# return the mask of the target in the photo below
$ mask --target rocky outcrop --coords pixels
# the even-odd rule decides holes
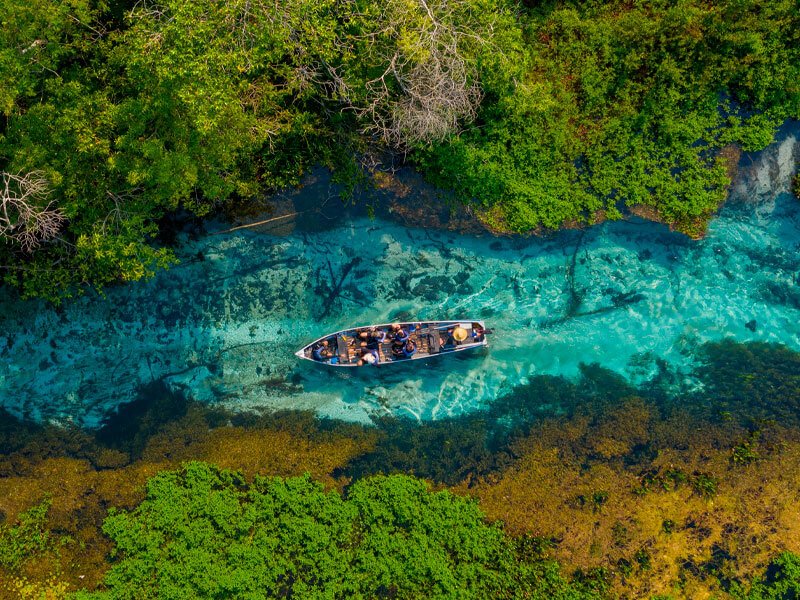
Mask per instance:
[[[776,141],[765,150],[754,153],[744,153],[740,160],[738,172],[731,186],[730,201],[761,205],[768,210],[778,197],[790,192],[793,178],[797,172],[800,161],[800,122],[792,121],[782,126],[776,137]]]

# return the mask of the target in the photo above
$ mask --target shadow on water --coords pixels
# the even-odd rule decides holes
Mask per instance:
[[[128,453],[131,459],[139,459],[149,439],[167,424],[185,417],[191,404],[183,395],[169,388],[160,380],[141,387],[135,400],[120,406],[116,412],[108,415],[94,435],[96,442],[101,445]]]

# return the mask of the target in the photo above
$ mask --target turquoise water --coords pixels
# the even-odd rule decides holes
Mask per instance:
[[[800,204],[786,192],[798,151],[796,127],[785,130],[780,141],[765,153],[746,158],[731,201],[712,224],[706,239],[695,243],[656,224],[638,221],[610,223],[584,231],[567,231],[548,238],[492,238],[400,226],[397,222],[345,212],[331,219],[299,218],[285,236],[243,230],[221,235],[180,236],[180,264],[148,281],[109,290],[105,298],[92,293],[57,309],[0,295],[0,393],[1,405],[15,414],[38,420],[94,425],[119,405],[134,398],[140,385],[159,379],[197,400],[222,403],[234,409],[312,409],[323,415],[361,422],[386,413],[432,420],[473,411],[536,374],[576,375],[579,363],[598,362],[641,384],[666,367],[686,386],[696,385],[689,376],[699,345],[724,338],[777,342],[800,351]],[[488,351],[442,358],[423,365],[401,365],[343,373],[297,359],[292,352],[322,334],[355,325],[396,320],[482,318],[494,330]]]

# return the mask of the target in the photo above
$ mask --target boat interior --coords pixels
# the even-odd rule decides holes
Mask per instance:
[[[365,347],[363,338],[358,336],[365,331],[371,336],[375,333],[386,332],[385,339],[372,344],[378,364],[409,360],[415,360],[486,344],[484,327],[481,322],[457,321],[431,322],[401,323],[401,327],[408,333],[408,337],[414,344],[416,352],[410,357],[398,352],[398,344],[394,340],[391,324],[366,327],[339,332],[318,340],[306,347],[298,354],[307,359],[338,366],[360,366],[364,364]],[[314,357],[314,349],[319,347],[323,341],[329,342],[318,357]]]

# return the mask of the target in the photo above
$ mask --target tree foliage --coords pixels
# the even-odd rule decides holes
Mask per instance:
[[[800,50],[796,1],[771,3],[755,0],[708,3],[686,0],[679,2],[565,2],[548,9],[539,7],[525,23],[525,62],[504,75],[514,78],[514,85],[485,90],[490,101],[483,104],[477,127],[421,155],[421,162],[440,184],[453,186],[462,195],[474,198],[483,209],[484,219],[498,229],[516,231],[559,227],[570,221],[584,222],[619,217],[621,207],[647,207],[649,216],[660,219],[689,234],[699,235],[725,196],[729,178],[719,150],[733,142],[748,150],[760,149],[771,141],[775,129],[784,119],[800,115]]]
[[[570,586],[559,574],[556,566],[538,556],[526,556],[498,527],[487,524],[474,501],[445,492],[431,492],[423,482],[406,476],[374,477],[355,482],[345,496],[326,490],[307,476],[289,479],[257,477],[250,485],[236,472],[220,470],[204,463],[188,463],[181,471],[161,473],[149,481],[146,498],[135,510],[111,512],[103,529],[115,542],[115,563],[105,578],[107,590],[83,597],[112,598],[324,597],[329,598],[480,598],[525,597],[586,598],[597,597],[593,589]]]
[[[171,251],[155,243],[161,216],[180,210],[199,216],[297,182],[313,163],[341,168],[341,177],[352,176],[352,164],[388,148],[410,157],[429,178],[476,206],[480,218],[498,230],[523,232],[619,217],[625,207],[698,236],[724,197],[730,166],[720,151],[733,143],[750,150],[766,146],[780,121],[800,115],[800,14],[794,0],[748,0],[602,3],[583,0],[520,6],[509,0],[278,0],[106,2],[102,0],[5,0],[0,37],[0,172],[47,181],[49,194],[30,195],[26,216],[15,212],[0,229],[0,276],[27,297],[42,296],[56,302],[90,285],[97,287],[147,276],[175,260]]]

